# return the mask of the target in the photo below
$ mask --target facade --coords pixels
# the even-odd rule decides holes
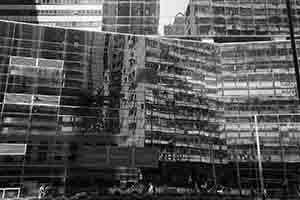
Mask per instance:
[[[148,1],[140,0],[104,0],[103,5],[103,23],[102,30],[104,31],[124,33],[128,33],[146,35],[154,35],[158,34],[159,19],[160,13],[160,0],[146,0]]]
[[[225,135],[229,158],[233,162],[237,162],[245,168],[241,170],[241,176],[242,184],[251,183],[255,183],[254,174],[249,168],[255,169],[255,162],[257,162],[255,131],[256,125],[260,138],[261,150],[265,183],[272,190],[282,187],[283,179],[288,178],[290,185],[290,192],[294,191],[294,184],[298,182],[299,176],[299,172],[296,168],[299,166],[300,156],[299,146],[300,140],[297,133],[299,129],[299,104],[296,91],[296,85],[295,74],[290,46],[290,41],[275,41],[271,42],[257,42],[220,44],[222,61],[222,74],[218,82],[218,92],[224,102]],[[254,115],[257,115],[258,124],[255,124]],[[297,49],[299,50],[299,41],[297,41]],[[248,173],[252,174],[252,178]]]
[[[183,36],[190,39],[200,39],[211,38],[215,41],[214,46],[218,46],[221,70],[221,75],[217,75],[217,95],[221,105],[223,102],[225,124],[222,138],[226,138],[228,164],[227,173],[233,175],[230,177],[238,177],[236,182],[226,183],[228,185],[234,184],[242,188],[254,187],[259,186],[258,175],[256,139],[255,135],[256,127],[260,138],[264,180],[268,191],[273,194],[282,192],[281,188],[286,179],[289,183],[289,192],[295,192],[295,184],[299,182],[299,172],[298,168],[300,159],[299,154],[299,139],[296,133],[298,129],[298,102],[296,88],[295,74],[290,47],[290,41],[285,40],[289,35],[286,1],[233,1],[213,0],[209,1],[191,0],[185,14],[184,34],[171,33],[176,37]],[[299,5],[297,1],[291,1],[292,5],[295,34],[299,35],[298,16]],[[255,125],[254,118],[256,114],[258,121]],[[231,41],[245,41],[243,42],[227,43]],[[299,52],[299,44],[297,40],[297,49]],[[250,42],[256,40],[262,42]]]
[[[156,146],[166,153],[174,153],[174,160],[177,153],[177,161],[212,162],[211,153],[217,156],[214,162],[221,163],[225,163],[226,159],[218,151],[227,150],[223,141],[219,140],[223,125],[222,117],[223,113],[222,104],[218,104],[218,100],[216,94],[217,74],[221,72],[216,69],[217,61],[214,59],[217,52],[215,46],[204,43],[195,43],[186,41],[130,36],[124,38],[125,44],[124,60],[123,68],[119,68],[122,87],[120,91],[122,98],[120,105],[120,116],[121,120],[120,127],[121,140],[119,143],[128,146],[134,145],[141,146]],[[199,149],[205,149],[202,156],[196,149],[194,153],[192,148]],[[169,148],[173,144],[177,152],[171,152]],[[211,150],[209,145],[203,141],[216,145]],[[162,160],[167,159],[162,157]]]
[[[255,36],[259,37],[289,35],[288,19],[287,15],[286,2],[281,0],[261,0],[255,1],[216,0],[190,0],[189,5],[186,11],[186,23],[185,34],[195,36],[212,36],[217,37],[240,36],[244,37]],[[295,34],[299,34],[300,29],[299,24],[299,1],[291,1],[292,5],[291,4],[294,16]]]
[[[12,0],[0,3],[0,18],[5,20],[26,22],[35,23],[53,26],[57,26],[77,28],[89,30],[101,30],[102,22],[102,0],[36,0]]]
[[[270,195],[278,195],[285,180],[289,181],[289,192],[295,195],[295,187],[299,182],[300,140],[297,135],[299,116],[294,71],[290,46],[290,41],[243,42],[237,43],[210,43],[162,38],[158,38],[131,36],[125,36],[120,40],[125,50],[122,56],[123,64],[121,68],[117,68],[118,93],[122,97],[120,101],[120,130],[119,144],[127,146],[131,145],[157,147],[160,151],[161,177],[176,177],[186,183],[190,172],[199,183],[207,178],[210,182],[228,185],[235,188],[244,188],[257,187],[259,183],[258,173],[254,115],[258,115],[258,121],[257,125],[260,141],[265,183]],[[196,164],[194,168],[189,168],[183,163]],[[236,180],[229,180],[228,177],[237,177]],[[179,177],[178,170],[183,170]],[[298,50],[300,42],[296,41]],[[164,165],[168,171],[164,173]]]
[[[159,160],[162,165],[158,174],[152,174],[152,177],[148,177],[153,183],[171,182],[178,185],[178,181],[166,180],[176,176],[182,185],[186,184],[192,173],[195,178],[199,175],[213,180],[213,170],[212,165],[218,165],[223,166],[227,163],[225,138],[220,137],[224,127],[223,114],[223,104],[219,104],[216,94],[217,76],[222,72],[214,67],[218,65],[217,48],[211,44],[149,37],[117,34],[108,40],[114,47],[108,46],[108,55],[113,55],[106,61],[108,66],[104,71],[104,96],[115,97],[106,101],[104,118],[105,130],[114,134],[118,135],[118,145],[123,146],[129,146],[146,147],[158,149],[160,153]],[[184,169],[184,173],[176,174],[176,170]],[[201,163],[206,167],[209,173],[201,168]],[[178,167],[170,172],[170,167]]]
[[[1,95],[1,142],[28,144],[25,156],[1,156],[2,187],[21,185],[29,191],[40,184],[52,182],[64,189],[66,184],[75,187],[79,180],[84,185],[93,185],[113,173],[108,173],[104,169],[116,170],[119,180],[123,172],[137,175],[136,167],[146,171],[150,168],[157,167],[157,158],[160,162],[160,169],[154,173],[144,175],[148,180],[187,183],[189,176],[200,182],[204,180],[237,188],[256,188],[259,182],[257,164],[254,115],[259,115],[257,125],[261,143],[264,177],[268,190],[275,194],[284,180],[288,180],[290,192],[299,183],[300,141],[298,136],[299,122],[297,95],[295,91],[295,80],[289,41],[242,42],[238,43],[213,43],[148,36],[138,36],[123,34],[83,31],[0,21],[0,27]],[[155,152],[159,149],[159,157]],[[298,51],[300,45],[297,40]]]
[[[213,179],[212,164],[221,165],[227,164],[225,138],[221,138],[224,123],[222,119],[223,109],[218,102],[216,94],[217,77],[221,72],[216,69],[218,48],[210,44],[146,37],[83,31],[25,24],[21,23],[1,22],[1,50],[1,62],[3,66],[1,117],[2,115],[1,142],[27,144],[26,156],[5,156],[1,163],[3,172],[10,166],[12,171],[4,174],[2,186],[17,186],[21,183],[26,188],[36,188],[39,184],[51,182],[63,189],[65,184],[76,188],[76,179],[87,185],[95,185],[87,180],[96,182],[105,178],[105,168],[116,169],[119,179],[124,167],[136,173],[136,166],[145,170],[155,167],[158,159],[165,164],[177,162],[183,167],[187,163],[204,164],[211,171],[208,179]],[[155,172],[158,180],[169,177],[166,173],[167,167],[162,171]],[[186,171],[181,178],[187,179],[190,173],[185,166]],[[135,155],[133,161],[128,155]],[[113,146],[106,150],[105,145]],[[159,157],[156,153],[157,148],[160,153]],[[194,173],[198,173],[195,166]]]
[[[87,32],[75,30],[0,21],[1,70],[1,143],[7,144],[26,144],[26,155],[0,155],[1,188],[10,187],[22,187],[22,194],[33,195],[37,192],[40,184],[53,184],[60,192],[78,187],[95,186],[99,183],[104,183],[110,180],[118,179],[123,166],[134,170],[138,167],[157,168],[157,155],[156,150],[129,146],[125,147],[119,147],[117,137],[104,129],[104,113],[103,76],[106,52],[105,43],[112,35],[99,32]],[[133,175],[137,176],[136,171],[130,172],[126,175]]]

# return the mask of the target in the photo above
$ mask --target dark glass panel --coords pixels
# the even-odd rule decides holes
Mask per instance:
[[[39,27],[34,26],[27,24],[16,24],[14,38],[19,38],[26,39],[31,40],[29,39],[38,40],[39,38],[41,28]]]
[[[0,21],[0,37],[13,37],[14,28],[15,24],[13,23],[11,23]]]
[[[67,30],[67,42],[68,44],[73,46],[75,48],[81,48],[80,45],[85,45],[86,43],[86,38],[87,34],[90,34],[88,33],[83,31],[75,30]]]
[[[61,28],[57,28],[43,27],[43,37],[42,35],[43,40],[48,42],[63,43],[65,40],[65,34],[66,30]]]

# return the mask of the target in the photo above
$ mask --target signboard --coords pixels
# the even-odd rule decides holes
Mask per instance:
[[[288,88],[290,89],[276,89],[276,96],[285,96],[283,97],[290,96],[296,96],[296,89],[292,88]]]
[[[100,168],[121,167],[119,166],[128,167],[151,167],[155,168],[158,167],[158,151],[154,148],[122,147],[94,147],[81,147],[75,154],[77,157],[76,161],[79,165],[86,166],[95,166]]]
[[[187,161],[189,160],[187,155],[178,153],[174,153],[164,152],[160,154],[159,159],[161,161],[172,161],[174,162],[179,161],[183,161],[181,162]]]
[[[27,144],[16,144],[4,143],[0,143],[0,156],[3,155],[25,155],[26,153]]]

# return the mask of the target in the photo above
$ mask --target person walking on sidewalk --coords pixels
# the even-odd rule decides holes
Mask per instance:
[[[39,189],[38,199],[40,199],[44,197],[45,195],[45,186],[43,185],[41,185]]]

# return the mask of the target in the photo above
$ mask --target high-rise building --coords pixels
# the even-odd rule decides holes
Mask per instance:
[[[0,156],[0,168],[3,172],[2,184],[12,186],[36,187],[39,183],[51,182],[63,188],[64,184],[74,188],[79,181],[89,181],[87,185],[113,178],[105,169],[116,169],[119,173],[118,178],[123,177],[122,169],[128,169],[128,173],[136,174],[135,167],[141,167],[145,178],[154,182],[178,184],[179,179],[183,185],[187,183],[189,175],[196,181],[207,180],[216,184],[224,184],[234,188],[256,187],[259,180],[258,176],[255,132],[259,132],[264,176],[264,180],[269,190],[276,191],[283,180],[288,180],[290,189],[298,184],[300,156],[299,152],[300,140],[297,133],[299,129],[299,106],[295,91],[295,80],[289,41],[244,42],[223,44],[184,40],[99,32],[91,32],[10,22],[1,22],[0,35],[0,62],[2,66],[1,78],[1,143],[27,144],[25,155],[11,156]],[[162,167],[150,172],[157,164],[158,158]],[[159,156],[155,153],[155,149],[159,149]],[[254,122],[255,114],[258,120]],[[112,146],[107,149],[104,145]],[[297,40],[298,50],[300,44]]]
[[[43,24],[54,26],[70,27],[91,30],[101,30],[102,20],[102,4],[103,0],[24,0],[11,0],[4,2],[0,2],[0,19],[4,19],[14,21],[18,21]]]
[[[256,134],[258,134],[262,165],[263,179],[270,196],[276,196],[284,182],[289,182],[289,194],[295,194],[294,188],[300,176],[298,168],[300,161],[299,152],[300,140],[296,133],[299,129],[299,103],[297,97],[295,75],[290,46],[290,41],[285,40],[289,35],[289,27],[286,5],[286,1],[277,0],[269,1],[246,1],[212,0],[205,1],[199,0],[190,0],[185,15],[184,34],[176,34],[175,24],[170,26],[166,35],[172,35],[176,37],[200,40],[209,39],[217,47],[219,52],[216,56],[220,58],[221,73],[217,75],[217,94],[219,103],[224,105],[224,128],[221,135],[226,141],[228,163],[224,169],[225,173],[230,176],[237,176],[237,181],[224,181],[223,184],[236,188],[255,187],[260,184],[258,174],[258,152]],[[299,1],[291,1],[294,26],[296,35],[300,35],[299,16]],[[297,41],[297,49],[299,52],[299,41]],[[218,177],[221,183],[223,178]],[[250,42],[254,40],[258,42]]]
[[[103,5],[103,31],[117,32],[124,33],[140,34],[145,35],[153,35],[158,34],[159,19],[160,13],[160,0],[146,0],[148,1],[142,0],[104,0]]]
[[[245,1],[243,0],[239,1],[233,0],[190,0],[185,14],[186,18],[186,22],[185,35],[196,36],[229,37],[227,36],[245,37],[254,36],[263,37],[270,36],[272,37],[285,35],[289,35],[289,26],[286,5],[286,1],[278,0]],[[294,17],[295,33],[300,35],[299,16],[299,9],[300,11],[299,1],[293,0],[291,6]]]
[[[275,195],[287,179],[290,193],[300,182],[300,167],[299,105],[295,88],[295,78],[289,41],[249,42],[250,37],[288,37],[285,1],[229,1],[218,0],[202,1],[191,0],[185,16],[185,35],[218,37],[225,41],[231,36],[245,37],[246,42],[224,43],[215,43],[100,32],[88,32],[16,23],[1,22],[0,36],[2,75],[1,88],[1,142],[6,143],[26,143],[27,147],[25,155],[0,157],[4,180],[2,184],[23,182],[26,186],[50,181],[62,187],[67,181],[73,188],[77,180],[90,181],[87,185],[96,183],[108,174],[103,168],[124,167],[133,171],[137,167],[143,167],[144,172],[155,165],[158,158],[162,167],[151,173],[143,173],[145,179],[160,183],[188,184],[190,175],[194,181],[221,184],[234,188],[256,188],[259,184],[256,132],[259,134],[264,179],[270,195]],[[105,10],[103,30],[143,34],[156,34],[158,22],[150,23],[150,29],[145,29],[143,19],[157,19],[157,1],[105,1]],[[148,3],[153,6],[153,17],[144,17]],[[293,1],[293,9],[298,9],[297,1]],[[159,149],[159,157],[154,156],[155,149]],[[115,147],[103,148],[103,144]],[[296,34],[300,30],[296,23]],[[182,17],[176,21],[181,24]],[[257,115],[257,124],[253,117]],[[297,50],[300,45],[297,40]]]
[[[299,102],[297,96],[295,74],[290,46],[290,41],[271,41],[267,42],[248,42],[220,44],[220,54],[222,58],[222,74],[219,78],[218,85],[219,95],[224,103],[224,116],[225,122],[224,135],[228,150],[228,159],[240,167],[241,184],[256,184],[258,180],[253,177],[256,170],[255,164],[258,160],[257,153],[256,132],[259,136],[261,151],[261,160],[263,167],[264,182],[267,186],[269,190],[273,190],[275,194],[276,188],[280,188],[285,179],[289,181],[289,189],[292,194],[294,185],[293,179],[299,179],[299,173],[297,169],[300,161],[300,156],[299,152],[300,140],[297,133],[299,129]],[[299,49],[299,41],[297,41],[297,49]],[[255,123],[255,114],[257,117],[257,123]]]

